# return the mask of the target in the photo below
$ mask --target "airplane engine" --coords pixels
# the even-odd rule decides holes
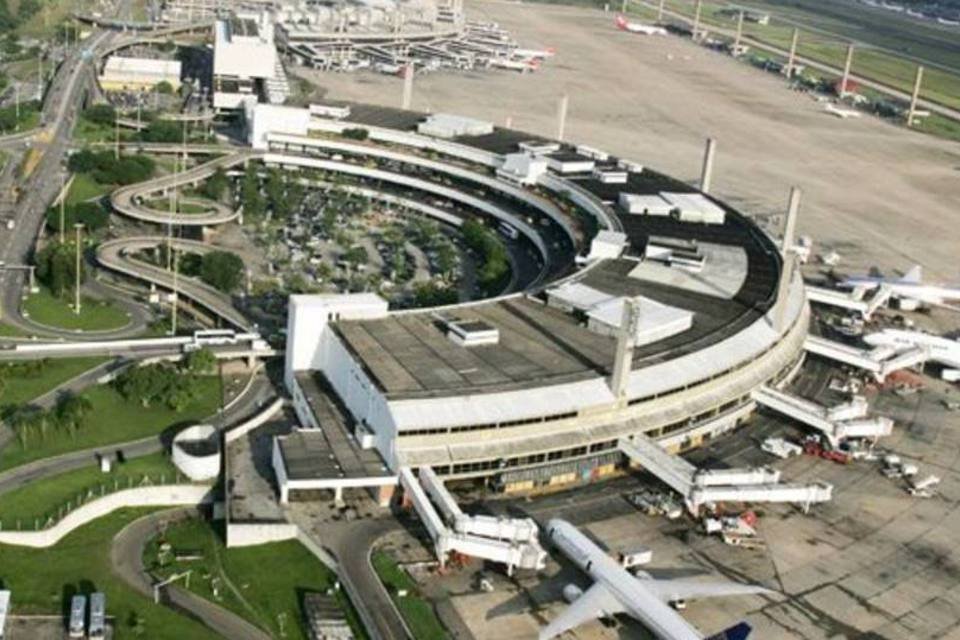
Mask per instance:
[[[562,590],[563,598],[570,604],[574,603],[583,593],[582,589],[573,584],[566,584]]]

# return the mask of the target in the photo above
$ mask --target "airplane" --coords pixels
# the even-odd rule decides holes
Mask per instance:
[[[554,56],[556,52],[555,48],[550,47],[541,50],[537,49],[514,49],[512,52],[513,56],[526,60],[540,60]]]
[[[564,587],[564,597],[572,604],[539,632],[539,640],[549,640],[571,629],[591,620],[625,613],[642,624],[661,640],[703,640],[704,636],[669,605],[690,599],[735,595],[770,593],[769,589],[729,582],[709,583],[683,579],[659,580],[642,571],[632,575],[573,525],[563,519],[551,519],[547,525],[547,538],[579,568],[593,578],[594,584],[585,591],[572,584]],[[747,623],[742,622],[706,639],[711,640],[746,640],[752,629]]]
[[[872,347],[889,346],[900,352],[915,347],[920,347],[928,349],[928,361],[936,362],[946,367],[954,369],[960,369],[960,340],[935,335],[913,330],[889,329],[885,329],[864,336],[864,341]]]
[[[824,111],[828,113],[836,116],[842,119],[855,118],[861,117],[861,112],[853,109],[845,109],[838,107],[831,103],[827,103],[824,108]]]
[[[528,71],[539,69],[539,65],[536,60],[514,60],[503,58],[491,58],[489,61],[489,66],[494,67],[517,71],[521,73],[525,73]]]
[[[667,35],[667,31],[665,28],[641,23],[627,21],[622,15],[618,15],[615,22],[616,27],[621,30],[644,35]]]
[[[902,300],[907,300],[922,304],[941,307],[960,312],[960,308],[949,303],[954,302],[960,302],[960,287],[955,287],[933,284],[923,284],[922,266],[915,265],[899,278],[890,278],[871,275],[847,277],[838,283],[840,287],[851,289],[862,293],[880,287],[886,287],[890,292],[892,297]]]

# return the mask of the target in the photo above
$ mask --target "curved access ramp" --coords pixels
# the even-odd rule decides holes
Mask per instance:
[[[117,213],[144,222],[156,224],[173,224],[181,226],[209,226],[223,224],[239,217],[240,211],[234,211],[225,205],[208,200],[186,199],[181,201],[209,207],[208,211],[201,213],[174,213],[152,208],[146,205],[145,201],[152,197],[162,197],[167,191],[189,185],[195,185],[210,177],[219,169],[226,169],[246,162],[260,154],[250,151],[238,151],[227,156],[222,156],[181,173],[168,175],[117,189],[111,195],[111,205]]]
[[[174,290],[173,273],[165,269],[131,257],[136,252],[156,247],[168,241],[166,236],[141,236],[116,239],[104,242],[99,245],[96,256],[98,261],[103,267],[121,274],[153,284],[168,290]],[[254,325],[240,312],[234,307],[230,296],[194,278],[178,276],[176,286],[178,293],[233,326],[244,331],[251,331]],[[173,244],[176,249],[186,252],[201,254],[219,250],[218,247],[197,241],[178,239],[174,239]]]

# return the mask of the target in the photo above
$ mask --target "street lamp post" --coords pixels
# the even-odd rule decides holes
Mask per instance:
[[[61,172],[60,212],[60,234],[59,232],[60,240],[60,244],[63,245],[65,241],[65,178],[65,174]]]
[[[75,312],[78,316],[81,311],[80,282],[81,278],[81,232],[83,225],[82,223],[76,223],[74,226],[76,233],[76,260],[75,269],[76,273],[75,288]]]

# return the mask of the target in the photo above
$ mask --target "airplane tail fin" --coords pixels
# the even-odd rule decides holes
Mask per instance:
[[[616,19],[615,23],[618,28],[622,30],[626,28],[626,22],[625,18],[621,15],[618,15]]]
[[[747,622],[741,622],[719,633],[709,637],[705,640],[746,640],[752,631],[752,627]]]
[[[919,265],[914,265],[903,275],[902,281],[909,283],[921,284],[922,280],[922,267]]]

